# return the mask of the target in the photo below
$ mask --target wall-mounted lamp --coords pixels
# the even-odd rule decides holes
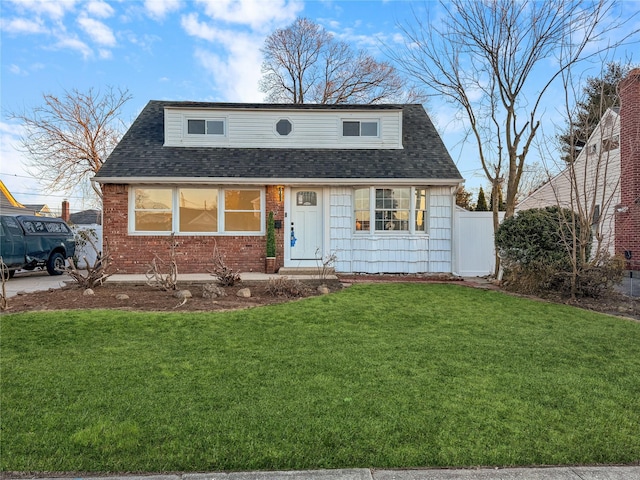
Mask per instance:
[[[277,186],[276,189],[277,187],[278,198],[279,202],[282,202],[284,198],[284,186]]]

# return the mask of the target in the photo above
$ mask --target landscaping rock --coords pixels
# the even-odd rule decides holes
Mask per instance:
[[[247,298],[251,297],[251,292],[249,288],[243,288],[239,290],[238,290],[236,294],[236,296],[243,298]]]
[[[84,289],[83,296],[91,296],[95,295],[95,292],[90,288]]]
[[[224,289],[214,284],[205,284],[203,287],[203,295],[202,293],[203,298],[213,299],[215,298],[222,297],[227,295]]]
[[[118,294],[114,296],[116,299],[121,301],[126,300],[128,300],[130,297],[126,294]]]
[[[330,292],[329,288],[325,285],[321,285],[317,287],[317,292],[322,295],[325,295],[330,293]]]
[[[175,297],[179,299],[183,299],[192,298],[192,293],[188,290],[178,290],[172,295]]]

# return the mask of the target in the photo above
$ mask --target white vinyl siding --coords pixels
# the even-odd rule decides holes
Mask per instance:
[[[356,111],[351,112],[328,110],[314,110],[294,111],[259,109],[185,109],[167,107],[165,111],[165,146],[208,146],[238,148],[315,148],[402,149],[402,110]],[[196,119],[208,118],[217,120],[224,119],[225,135],[187,135],[187,122],[189,118]],[[372,121],[377,122],[378,136],[343,137],[342,132],[342,122],[350,119],[367,122]],[[285,118],[291,122],[292,130],[288,135],[279,135],[276,129],[277,122]]]

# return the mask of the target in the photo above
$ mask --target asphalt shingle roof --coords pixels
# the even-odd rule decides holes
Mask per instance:
[[[431,121],[421,105],[296,105],[150,101],[143,110],[98,172],[95,179],[132,178],[157,177],[232,178],[253,178],[380,179],[458,179],[462,178]],[[403,109],[403,149],[358,149],[262,148],[164,147],[164,107],[195,108],[289,109],[329,110]]]

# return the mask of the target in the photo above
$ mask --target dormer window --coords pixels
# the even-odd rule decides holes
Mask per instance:
[[[216,135],[221,136],[225,135],[225,123],[223,119],[187,119],[187,133],[190,135]]]
[[[344,137],[355,137],[359,136],[368,137],[378,137],[378,121],[351,121],[353,120],[346,121],[346,120],[342,122],[343,129],[343,133],[342,133]]]

